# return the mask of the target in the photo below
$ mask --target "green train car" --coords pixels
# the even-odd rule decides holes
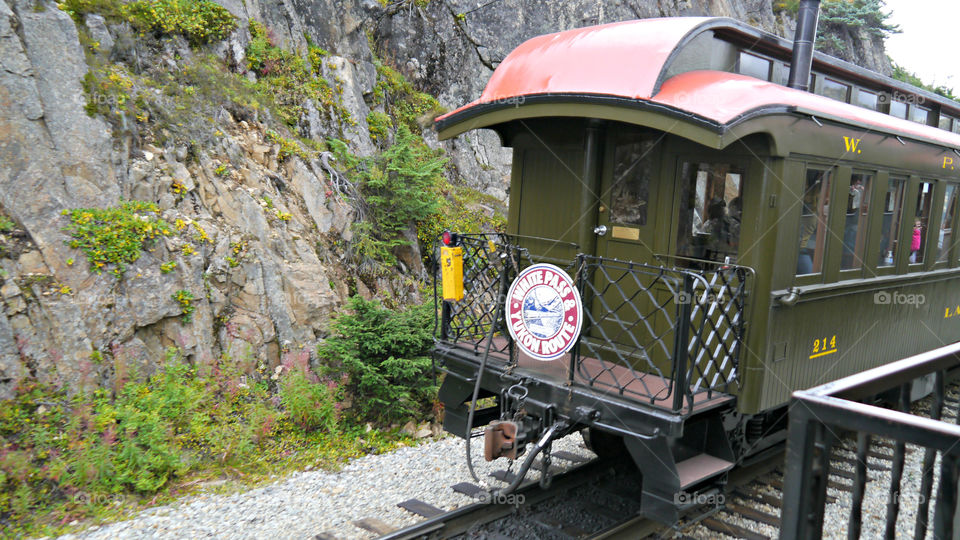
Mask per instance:
[[[447,430],[464,437],[470,428],[487,424],[487,457],[544,454],[553,436],[584,428],[590,446],[601,455],[624,445],[643,473],[643,513],[672,523],[688,503],[723,486],[728,470],[785,440],[786,403],[793,392],[960,340],[960,240],[954,237],[960,217],[960,104],[816,52],[799,69],[800,88],[785,87],[795,44],[727,18],[666,18],[616,23],[541,36],[523,43],[498,66],[481,98],[436,120],[442,140],[480,128],[493,129],[514,153],[507,234],[447,238],[464,256],[464,298],[444,301],[435,358],[445,375],[441,391]],[[561,355],[532,354],[510,329],[508,287],[529,266],[547,262],[565,271],[583,303],[580,337]],[[524,312],[548,327],[560,315],[543,302]],[[489,395],[497,404],[471,411],[477,400]]]

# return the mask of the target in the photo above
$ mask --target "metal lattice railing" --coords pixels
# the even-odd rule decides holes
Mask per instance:
[[[509,281],[532,262],[527,250],[512,243],[506,235],[493,233],[476,235],[462,235],[458,237],[458,244],[463,250],[464,298],[457,302],[444,302],[442,316],[439,322],[440,339],[451,343],[472,344],[478,351],[490,334],[490,325],[495,324],[494,335],[504,339],[494,339],[493,351],[510,356],[511,341],[507,332],[503,315],[495,322],[498,304],[503,300],[499,297],[501,278]],[[435,286],[435,295],[439,292]]]
[[[960,431],[955,402],[948,401],[947,383],[954,378],[960,365],[960,342],[949,345],[806,390],[794,392],[790,404],[786,473],[784,479],[781,539],[817,539],[835,534],[845,514],[847,538],[904,538],[913,533],[913,538],[956,539],[960,536],[958,495],[960,491]],[[834,481],[831,477],[835,470],[832,464],[839,456],[852,461],[854,470],[849,487],[850,499],[826,524],[827,490]],[[870,475],[869,458],[878,456],[872,445],[880,441],[892,447],[889,474]],[[932,395],[911,407],[912,387],[922,388],[924,381],[932,383]],[[886,506],[863,504],[876,495],[885,495]]]
[[[576,353],[577,375],[590,386],[605,387],[618,393],[655,401],[668,399],[672,393],[670,362],[673,356],[676,321],[675,304],[682,291],[683,281],[667,269],[620,261],[605,261],[599,258],[580,256],[578,283],[584,303],[585,326]]]
[[[689,318],[692,329],[688,344],[689,372],[688,376],[693,394],[701,390],[726,389],[732,384],[738,384],[739,358],[745,327],[744,312],[748,281],[752,276],[752,271],[742,267],[720,267],[700,275],[704,280],[692,280],[694,287],[690,292],[692,309]]]
[[[568,362],[568,382],[644,401],[676,411],[693,405],[695,395],[706,393],[708,400],[714,391],[727,392],[739,385],[739,358],[746,328],[744,314],[748,285],[753,273],[749,268],[698,261],[685,261],[689,268],[658,266],[580,255],[565,268],[577,285],[583,301],[584,323],[580,338],[569,354],[556,362]],[[477,352],[490,334],[490,324],[495,324],[492,351],[505,361],[516,363],[519,356],[508,335],[504,318],[495,321],[502,278],[509,281],[535,260],[507,234],[461,236],[458,243],[464,250],[464,300],[444,303],[439,325],[439,340],[472,347]]]

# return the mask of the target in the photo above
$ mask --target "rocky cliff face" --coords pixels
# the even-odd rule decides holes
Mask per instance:
[[[87,115],[91,89],[81,84],[89,69],[89,38],[104,59],[143,69],[182,71],[203,55],[214,53],[240,73],[247,72],[248,21],[260,21],[283,47],[304,55],[310,44],[330,51],[322,69],[338,91],[338,108],[318,102],[304,103],[298,134],[315,140],[336,134],[348,142],[351,152],[361,156],[378,152],[367,121],[369,112],[385,110],[370,97],[381,76],[374,65],[375,55],[394,67],[418,88],[452,109],[478,96],[497,63],[515,46],[534,35],[581,26],[636,18],[684,15],[727,15],[782,35],[792,33],[792,21],[772,12],[770,0],[686,0],[586,1],[507,0],[484,3],[450,0],[379,2],[372,0],[218,0],[240,20],[231,38],[196,50],[177,39],[163,40],[147,55],[129,27],[88,14],[80,34],[76,22],[48,0],[0,0],[0,207],[17,225],[3,234],[0,334],[0,397],[7,397],[24,376],[70,386],[106,384],[118,377],[150,373],[168,347],[176,346],[201,366],[228,356],[250,372],[259,364],[271,368],[285,355],[315,348],[336,308],[352,293],[389,292],[402,300],[418,293],[401,271],[416,275],[418,254],[408,254],[401,270],[374,277],[358,275],[345,256],[355,214],[348,200],[338,195],[329,155],[287,157],[281,143],[267,134],[270,118],[248,117],[223,107],[209,114],[218,136],[185,145],[170,139],[163,142],[133,128],[134,118]],[[69,246],[67,209],[117,206],[123,199],[156,202],[162,219],[178,227],[129,266],[122,278],[92,272],[81,252]],[[433,147],[446,149],[453,166],[453,180],[506,200],[510,157],[491,134],[474,134],[441,145],[428,130],[422,135]],[[864,42],[858,54],[868,67],[882,68],[878,42]],[[177,291],[191,292],[189,318]]]

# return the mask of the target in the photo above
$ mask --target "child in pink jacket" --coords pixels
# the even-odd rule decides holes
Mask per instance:
[[[915,220],[915,225],[913,231],[911,245],[911,250],[910,263],[922,262],[922,259],[918,260],[918,254],[921,246],[922,230],[922,223],[919,218]]]

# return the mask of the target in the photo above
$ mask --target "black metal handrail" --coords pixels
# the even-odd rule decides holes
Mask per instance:
[[[856,433],[856,461],[848,526],[848,538],[859,538],[864,526],[862,507],[867,480],[867,458],[872,440],[876,438],[895,440],[885,518],[883,526],[885,538],[899,537],[896,526],[901,509],[902,480],[907,443],[925,448],[914,525],[914,538],[925,538],[930,530],[930,504],[933,499],[933,538],[944,539],[955,538],[958,532],[954,527],[957,505],[958,475],[960,471],[960,426],[942,421],[945,398],[945,383],[949,369],[960,367],[960,342],[807,390],[794,392],[790,406],[790,418],[781,539],[813,539],[822,537],[828,479],[832,449],[840,442],[842,432]],[[910,410],[911,380],[933,374],[934,389],[928,418]],[[892,410],[873,403],[877,396],[893,390],[897,398]],[[935,464],[938,456],[941,462],[938,476]],[[940,483],[932,499],[935,480]]]
[[[564,268],[575,281],[584,305],[583,332],[568,357],[567,382],[584,385],[605,392],[645,401],[676,412],[693,406],[696,393],[728,392],[739,386],[739,358],[746,330],[744,314],[749,280],[754,276],[750,268],[699,260],[689,268],[658,266],[580,254]],[[518,358],[503,317],[494,322],[501,280],[509,281],[526,267],[538,261],[511,236],[503,234],[462,235],[457,242],[464,251],[464,299],[457,302],[442,302],[438,340],[471,347],[477,352],[490,332],[490,324],[495,324],[493,351],[515,365]]]

